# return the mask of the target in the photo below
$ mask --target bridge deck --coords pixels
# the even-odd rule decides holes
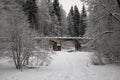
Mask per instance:
[[[91,38],[87,37],[36,37],[33,39],[83,39],[86,40],[84,39],[91,40]]]

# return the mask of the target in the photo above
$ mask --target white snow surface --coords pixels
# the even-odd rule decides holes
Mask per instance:
[[[95,66],[91,64],[90,65],[90,60],[89,56],[93,53],[85,52],[72,52],[62,51],[60,52],[56,52],[56,55],[53,55],[53,60],[50,65],[46,67],[42,67],[35,69],[29,69],[21,71],[15,69],[14,65],[9,61],[5,59],[0,59],[0,80],[120,80],[120,66],[114,65],[109,65]]]

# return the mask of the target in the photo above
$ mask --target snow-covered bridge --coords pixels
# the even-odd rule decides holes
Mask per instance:
[[[90,40],[91,40],[91,38],[85,37],[35,37],[34,40],[38,42],[39,42],[39,40],[45,39],[49,41],[51,44],[52,42],[53,48],[53,50],[58,51],[62,50],[61,49],[61,43],[65,42],[66,41],[73,41],[75,45],[75,49],[77,50],[81,49],[81,44],[85,44],[86,43]]]

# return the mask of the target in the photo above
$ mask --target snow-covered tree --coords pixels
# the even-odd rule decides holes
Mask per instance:
[[[59,0],[54,0],[53,4],[54,10],[55,15],[56,15],[58,20],[58,24],[61,25],[61,22],[60,24],[61,20],[60,18],[61,16],[60,11],[60,7]]]
[[[65,34],[66,36],[67,32],[68,31],[64,31],[67,30],[64,28],[68,27],[65,25],[67,25],[66,18],[66,14],[62,7],[59,5],[59,9],[61,10],[58,11],[56,10],[58,6],[57,4],[56,6],[56,2],[58,5],[58,2],[54,1],[54,2],[46,0],[41,0],[41,1],[38,7],[39,20],[40,26],[40,32],[42,35],[43,36],[63,36]],[[59,15],[62,15],[58,17],[58,13],[59,11]]]
[[[119,12],[120,14],[119,1],[117,0],[83,0],[86,1],[89,6],[89,27],[87,29],[87,35],[93,38],[93,41],[91,42],[93,49],[94,49],[106,57],[112,62],[113,60],[113,62],[117,60],[120,60],[120,49],[119,51],[120,46],[119,43],[120,45],[119,39],[120,41],[120,34],[119,36],[120,32],[120,26],[119,28],[120,22],[120,17]]]
[[[75,6],[74,9],[74,17],[73,15],[74,23],[74,27],[73,32],[74,30],[74,35],[75,37],[79,37],[80,33],[80,14],[77,6]]]
[[[38,10],[36,2],[36,0],[28,0],[24,3],[23,8],[23,9],[26,14],[28,18],[28,20],[31,25],[30,27],[33,29],[38,30],[39,28],[38,14]]]
[[[60,33],[61,31],[61,36],[67,36],[68,35],[67,24],[67,20],[66,13],[63,8],[61,4],[60,9],[60,13],[61,17],[60,15],[61,22],[60,20],[61,24],[60,26],[61,30]]]
[[[74,18],[73,20],[74,13],[73,6],[72,6],[69,13],[67,18],[68,24],[68,31],[70,36],[73,36],[74,34],[74,30],[73,32],[74,28]]]
[[[79,32],[80,36],[83,36],[85,33],[87,25],[87,15],[84,3],[83,6],[81,13],[80,24],[80,34]]]
[[[0,1],[1,4],[0,5],[2,5],[1,10],[1,15],[0,13],[1,19],[0,18],[1,27],[0,25],[1,31],[0,31],[2,34],[0,36],[1,37],[3,38],[1,39],[5,41],[3,42],[2,43],[3,47],[0,47],[5,50],[2,52],[4,55],[4,51],[5,51],[9,52],[5,54],[9,55],[12,58],[14,62],[17,69],[21,69],[27,60],[30,54],[31,54],[32,47],[33,45],[32,46],[32,41],[31,37],[32,39],[31,33],[33,32],[27,27],[29,27],[29,23],[28,23],[26,15],[25,15],[21,5],[15,0],[3,0],[5,1]],[[0,43],[1,45],[1,41]],[[3,21],[5,22],[2,22]]]

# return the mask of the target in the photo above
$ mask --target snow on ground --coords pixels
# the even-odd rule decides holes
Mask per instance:
[[[91,64],[90,65],[90,61],[89,56],[93,53],[83,52],[73,52],[61,51],[62,52],[57,52],[56,55],[54,55],[52,56],[54,60],[52,62],[49,66],[45,67],[41,67],[37,69],[26,70],[22,71],[22,72],[15,69],[14,66],[15,65],[12,65],[10,61],[8,62],[7,60],[3,59],[0,60],[0,80],[120,80],[120,75],[119,77],[120,71],[120,66],[114,65],[113,65],[95,66]]]

